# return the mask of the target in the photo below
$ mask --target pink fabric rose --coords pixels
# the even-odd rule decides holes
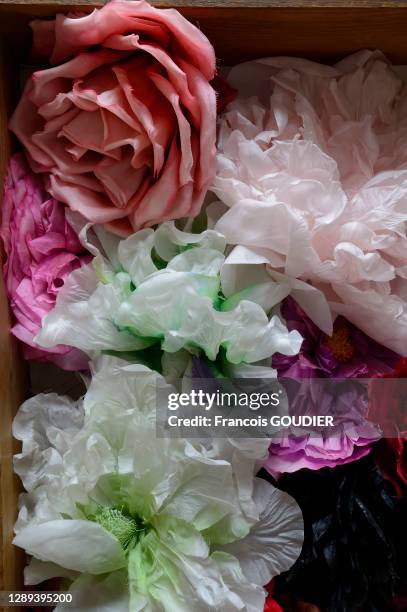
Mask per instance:
[[[36,71],[29,80],[9,126],[28,150],[34,170],[48,174],[47,188],[53,196],[95,223],[107,224],[111,230],[122,236],[165,220],[197,215],[214,174],[216,127],[216,95],[210,84],[215,72],[214,50],[205,35],[174,9],[155,9],[144,1],[114,0],[88,15],[57,15],[55,21],[33,21],[34,53],[47,59],[56,67]]]
[[[40,177],[32,174],[22,153],[11,158],[8,173],[5,182],[0,232],[7,258],[4,268],[4,277],[12,311],[17,321],[12,330],[13,334],[23,342],[23,353],[25,358],[52,362],[67,370],[75,370],[86,369],[88,359],[81,351],[60,345],[50,350],[41,349],[34,344],[33,337],[40,331],[42,319],[53,307],[58,293],[68,275],[83,264],[89,262],[90,257],[86,254],[75,233],[66,220],[64,207],[46,194]]]

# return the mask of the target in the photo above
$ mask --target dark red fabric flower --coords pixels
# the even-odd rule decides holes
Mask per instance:
[[[279,604],[271,597],[273,596],[268,596],[265,603],[264,612],[283,612],[283,610]]]
[[[403,357],[392,372],[375,377],[371,382],[369,388],[369,419],[381,425],[385,437],[375,449],[376,461],[383,475],[392,483],[399,498],[407,495],[407,357]]]
[[[274,583],[272,580],[266,587],[268,594],[265,604],[264,608],[264,612],[284,612],[283,608],[281,607],[273,597],[273,593]]]

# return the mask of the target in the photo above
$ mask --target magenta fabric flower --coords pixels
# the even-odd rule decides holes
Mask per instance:
[[[367,420],[367,386],[357,384],[357,379],[370,377],[392,371],[399,358],[397,354],[375,342],[341,316],[335,320],[332,337],[327,336],[315,325],[292,298],[288,296],[282,305],[281,312],[287,323],[288,330],[296,329],[304,339],[299,354],[289,357],[279,354],[273,355],[273,365],[277,370],[280,379],[289,379],[288,393],[290,400],[290,414],[295,415],[333,415],[335,427],[331,429],[326,428],[314,429],[309,434],[294,426],[286,430],[281,437],[274,437],[269,449],[269,456],[265,466],[270,473],[276,477],[285,472],[294,472],[302,468],[317,469],[344,464],[364,456],[370,451],[370,445],[381,436],[374,423]],[[338,387],[323,385],[323,379],[336,379]]]
[[[75,233],[66,220],[64,206],[49,196],[44,189],[41,179],[30,171],[23,154],[17,154],[11,158],[8,173],[5,180],[1,227],[0,232],[7,258],[4,268],[4,277],[12,311],[16,320],[12,333],[22,341],[24,358],[52,362],[67,370],[87,369],[87,357],[80,351],[61,345],[50,350],[45,350],[35,345],[32,338],[40,331],[42,318],[53,308],[58,293],[68,275],[85,263],[89,262],[90,256],[86,254]]]
[[[215,73],[215,57],[213,47],[203,33],[174,9],[156,9],[144,1],[115,0],[89,14],[57,15],[54,21],[33,21],[34,53],[53,64],[52,68],[36,71],[28,81],[9,126],[27,149],[34,169],[48,175],[47,189],[53,196],[94,223],[107,224],[112,231],[124,236],[136,230],[164,221],[198,214],[215,171],[216,95],[210,83]]]

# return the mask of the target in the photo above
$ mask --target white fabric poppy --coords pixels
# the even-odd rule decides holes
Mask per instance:
[[[160,375],[139,364],[131,364],[109,357],[103,357],[93,366],[94,374],[82,405],[54,395],[34,397],[24,403],[16,417],[14,431],[23,443],[22,453],[16,458],[16,467],[28,491],[22,496],[14,543],[36,557],[26,571],[27,583],[34,583],[51,576],[69,577],[73,582],[69,591],[78,596],[78,609],[92,609],[95,585],[99,585],[114,610],[169,610],[246,610],[250,612],[261,610],[264,602],[263,580],[290,567],[300,552],[302,524],[301,512],[294,500],[277,492],[278,510],[265,512],[265,499],[273,499],[274,487],[264,481],[262,487],[270,496],[258,494],[259,485],[253,488],[255,470],[266,451],[264,440],[220,441],[208,445],[181,439],[157,439],[154,421],[157,385],[168,385]],[[260,574],[256,577],[245,560],[225,549],[239,540],[252,559],[258,545]],[[264,521],[271,534],[265,546]]]

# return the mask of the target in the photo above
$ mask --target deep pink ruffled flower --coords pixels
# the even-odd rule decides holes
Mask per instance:
[[[31,172],[23,155],[17,154],[11,158],[8,172],[5,182],[0,235],[3,241],[7,259],[4,268],[4,277],[12,311],[16,320],[11,332],[22,341],[24,358],[52,362],[67,370],[78,370],[86,368],[88,359],[82,352],[61,345],[50,350],[41,349],[34,344],[33,338],[41,328],[42,318],[53,308],[58,293],[67,275],[89,261],[89,255],[85,253],[74,231],[67,222],[63,205],[59,203],[47,194],[39,177]]]
[[[167,220],[198,214],[215,171],[216,95],[210,83],[215,73],[215,57],[213,47],[203,33],[174,9],[155,9],[143,0],[114,0],[89,14],[57,15],[54,21],[33,21],[34,52],[50,62],[55,67],[36,71],[28,81],[20,102],[10,122],[10,127],[27,149],[34,170],[46,173],[48,178],[47,188],[54,197],[93,222],[107,224],[111,230],[121,235]]]
[[[294,472],[302,468],[317,469],[343,464],[365,456],[370,450],[371,444],[381,436],[374,423],[367,420],[368,401],[366,385],[358,385],[354,379],[369,378],[381,373],[391,372],[399,358],[397,354],[369,338],[342,317],[336,318],[331,338],[320,331],[292,298],[288,297],[283,304],[281,311],[289,330],[296,329],[304,338],[299,354],[291,357],[277,354],[273,356],[273,366],[277,369],[279,377],[289,379],[290,412],[294,415],[330,415],[334,417],[335,428],[315,430],[308,434],[302,430],[288,429],[281,437],[273,439],[269,449],[269,456],[265,466],[271,474],[277,477],[284,472]],[[327,379],[336,379],[338,387],[333,384],[328,387],[322,383]]]

